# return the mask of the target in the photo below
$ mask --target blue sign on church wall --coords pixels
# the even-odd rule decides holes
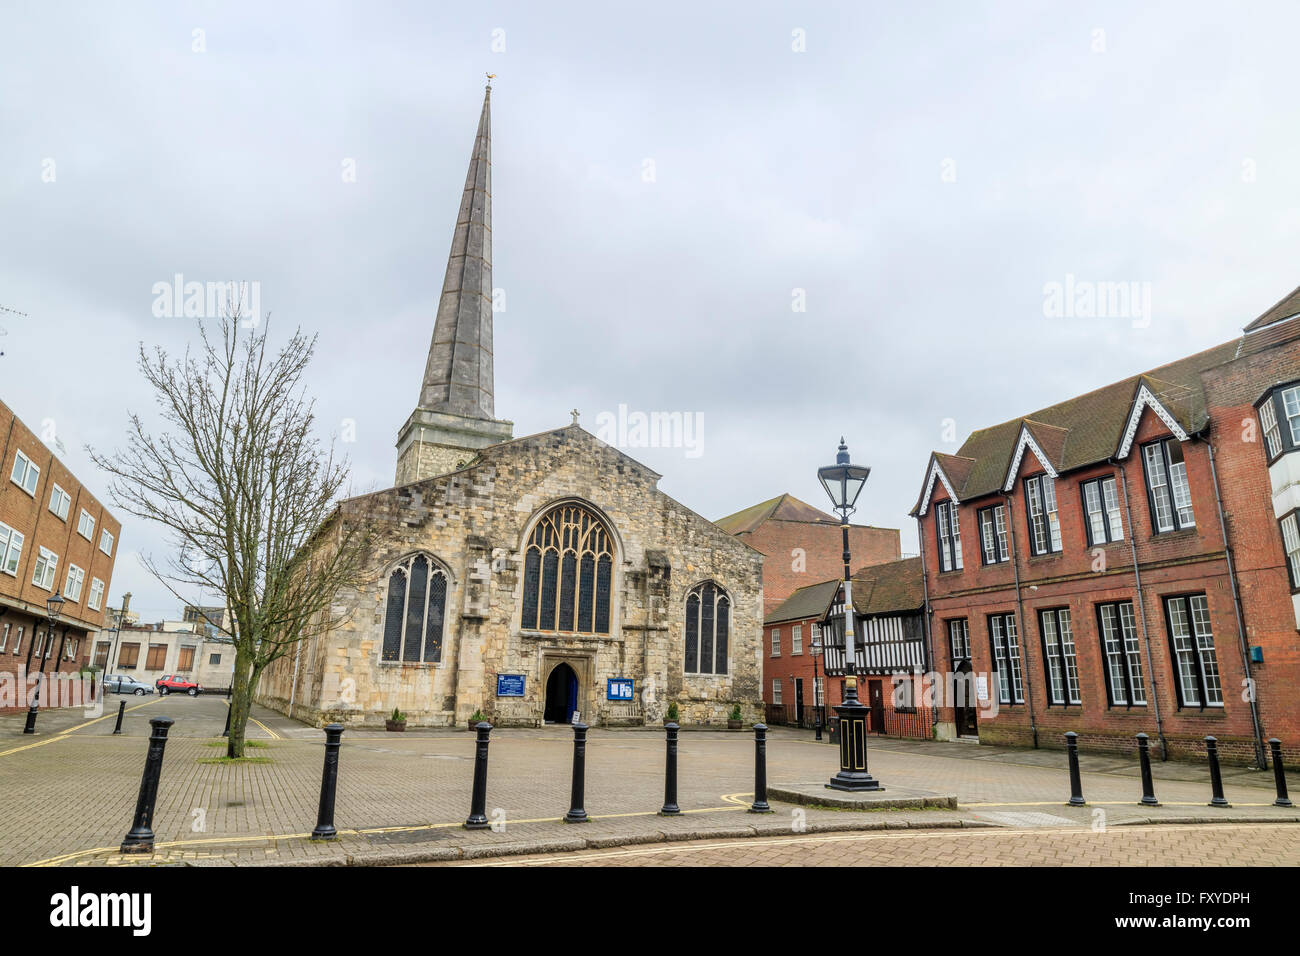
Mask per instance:
[[[633,679],[627,678],[609,678],[608,682],[607,699],[611,701],[633,701]]]
[[[497,681],[497,697],[525,697],[525,675],[519,674],[498,674]]]

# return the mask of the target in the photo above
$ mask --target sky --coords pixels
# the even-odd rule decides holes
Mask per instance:
[[[826,507],[816,474],[844,435],[854,460],[873,467],[854,522],[901,528],[904,553],[917,551],[913,507],[930,450],[954,452],[969,433],[1224,341],[1300,283],[1300,127],[1294,121],[1296,4],[787,3],[699,4],[199,3],[83,4],[2,0],[0,55],[0,396],[35,431],[52,431],[59,455],[94,493],[107,499],[107,481],[86,452],[122,446],[129,411],[149,417],[154,403],[134,364],[140,344],[182,351],[203,320],[155,315],[156,283],[254,280],[275,341],[298,325],[319,338],[307,379],[324,435],[346,436],[354,493],[392,485],[397,431],[415,406],[487,72],[493,80],[493,208],[496,408],[521,436],[567,424],[575,407],[589,431],[618,413],[681,412],[695,426],[688,446],[623,448],[663,475],[660,489],[712,520],[784,492]],[[169,551],[164,532],[114,510],[125,521],[109,604],[128,591],[145,620],[179,617],[180,604],[139,562]],[[1122,289],[1106,315],[1085,305],[1092,292]]]

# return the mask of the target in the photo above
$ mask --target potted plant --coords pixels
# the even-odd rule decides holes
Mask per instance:
[[[387,731],[394,732],[404,732],[406,728],[407,715],[395,707],[390,717],[385,719],[385,726]]]
[[[739,703],[735,703],[728,717],[727,725],[729,730],[735,730],[742,729],[743,723],[741,707]]]
[[[468,723],[468,730],[474,731],[478,723],[486,721],[487,717],[482,713],[481,709],[476,709],[474,713],[470,717]]]
[[[664,724],[679,722],[679,710],[676,702],[670,702],[663,720]]]

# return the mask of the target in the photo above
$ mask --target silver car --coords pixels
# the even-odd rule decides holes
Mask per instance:
[[[132,694],[140,696],[154,693],[154,688],[150,685],[142,683],[134,677],[123,675],[106,674],[103,679],[103,686],[106,690],[121,694]]]

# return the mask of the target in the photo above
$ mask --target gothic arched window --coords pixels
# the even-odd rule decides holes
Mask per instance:
[[[441,660],[447,593],[447,573],[426,555],[416,554],[406,559],[392,571],[389,577],[381,660],[387,662],[435,663]]]
[[[553,508],[538,521],[526,544],[521,624],[524,629],[589,634],[609,634],[613,555],[612,537],[604,522],[588,509],[576,504],[564,504]]]
[[[690,674],[727,674],[729,625],[731,602],[725,591],[712,581],[706,581],[696,586],[688,593],[686,601],[685,654],[685,673]]]

